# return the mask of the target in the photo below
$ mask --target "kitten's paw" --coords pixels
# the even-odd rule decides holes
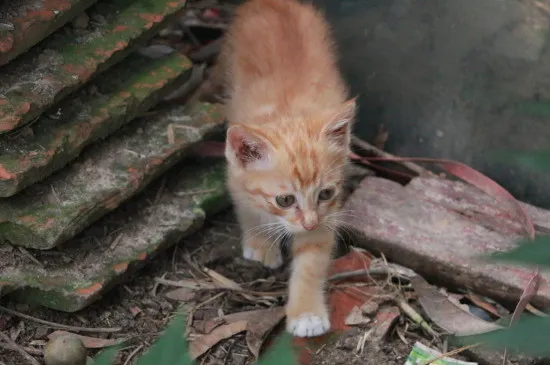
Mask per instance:
[[[283,263],[283,257],[281,251],[279,247],[273,247],[265,253],[264,258],[262,262],[266,267],[273,269],[279,268]]]
[[[257,257],[256,250],[250,247],[245,246],[243,249],[243,258],[254,261],[262,261],[258,258]]]
[[[271,249],[265,250],[262,248],[253,248],[249,246],[244,246],[243,251],[243,258],[254,261],[258,261],[268,268],[275,269],[279,267],[283,264],[283,258],[279,247],[272,247]]]
[[[319,336],[326,333],[330,328],[330,322],[328,316],[321,317],[315,314],[311,313],[304,313],[296,318],[287,318],[287,331],[293,335],[297,337],[312,337]]]

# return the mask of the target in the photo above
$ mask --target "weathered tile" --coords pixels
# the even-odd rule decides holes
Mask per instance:
[[[58,112],[40,117],[38,121],[16,135],[0,137],[0,197],[9,197],[26,187],[44,178],[59,169],[78,156],[84,147],[110,134],[141,113],[147,110],[176,87],[189,76],[192,63],[184,56],[175,52],[161,59],[151,60],[143,56],[135,55],[126,59],[92,80],[92,83],[56,106]]]
[[[154,116],[147,116],[133,122],[103,142],[92,146],[81,154],[73,164],[44,180],[29,187],[13,197],[6,199],[0,207],[0,239],[6,239],[15,245],[41,249],[49,249],[68,240],[98,219],[146,186],[149,182],[181,159],[186,149],[203,138],[222,124],[223,120],[219,104],[196,103],[170,109]],[[175,131],[175,140],[169,144],[169,126],[174,124],[180,125]]]
[[[391,260],[414,270],[428,278],[435,278],[441,282],[462,287],[467,287],[479,293],[498,300],[516,302],[533,275],[533,269],[500,263],[490,263],[480,257],[489,253],[508,250],[516,246],[517,235],[513,235],[508,231],[499,231],[481,224],[461,213],[453,211],[445,204],[439,204],[436,199],[427,200],[425,196],[433,196],[436,192],[432,190],[419,194],[417,188],[405,187],[391,181],[379,178],[366,178],[348,200],[344,209],[353,213],[349,221],[349,227],[360,233],[358,237],[360,245],[374,252],[382,252]],[[538,291],[532,304],[548,307],[550,303],[550,273],[542,272]],[[478,211],[483,211],[486,198],[483,192],[479,191],[477,203],[470,197],[467,202]]]
[[[0,76],[0,134],[8,132],[29,122],[38,116],[46,109],[80,87],[94,75],[105,70],[123,58],[133,49],[154,35],[164,23],[171,19],[185,6],[185,0],[104,0],[95,4],[89,11],[91,22],[88,30],[80,30],[67,26],[57,31],[34,48],[3,67]]]
[[[81,235],[70,241],[65,245],[60,255],[41,255],[39,251],[34,253],[43,266],[17,265],[0,268],[0,283],[4,283],[4,295],[11,291],[14,299],[69,312],[80,310],[99,298],[114,286],[124,280],[156,254],[174,244],[202,227],[205,218],[229,206],[229,202],[224,183],[224,163],[220,159],[201,163],[186,161],[176,168],[182,172],[169,173],[169,181],[162,190],[162,194],[152,201],[148,195],[156,196],[158,189],[147,195],[148,189],[84,231]]]
[[[98,0],[36,0],[31,2],[23,1],[5,1],[0,4],[0,23],[2,23],[2,29],[0,29],[0,66],[4,65],[48,36],[54,31],[81,13]]]

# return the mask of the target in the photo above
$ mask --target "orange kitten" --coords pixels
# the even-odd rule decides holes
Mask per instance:
[[[347,88],[337,68],[331,36],[324,18],[310,5],[302,4],[295,0],[250,0],[238,8],[235,18],[228,31],[218,66],[228,87],[228,100],[226,106],[226,117],[229,123],[225,154],[228,161],[228,185],[243,233],[243,254],[245,258],[259,261],[268,267],[275,268],[283,263],[279,242],[284,236],[292,236],[293,267],[289,285],[289,298],[286,311],[288,331],[297,336],[316,336],[326,332],[330,329],[329,315],[324,292],[324,287],[334,245],[337,219],[340,208],[344,170],[349,150],[351,124],[355,113],[355,99],[348,99]]]

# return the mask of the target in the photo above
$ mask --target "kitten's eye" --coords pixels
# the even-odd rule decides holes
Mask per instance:
[[[319,194],[318,199],[324,201],[329,200],[334,196],[335,192],[336,191],[332,188],[326,188],[328,189],[323,189]]]
[[[276,197],[276,203],[282,208],[288,208],[294,204],[296,200],[294,195],[280,195]]]

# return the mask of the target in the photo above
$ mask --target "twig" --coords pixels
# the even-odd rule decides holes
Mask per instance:
[[[23,347],[23,348],[26,352],[30,354],[39,356],[43,356],[43,351],[37,348]],[[3,343],[0,342],[0,349],[10,350],[17,351],[17,348],[9,344]]]
[[[328,279],[329,282],[336,281],[353,278],[364,276],[375,275],[387,275],[391,273],[385,268],[375,268],[373,269],[362,269],[351,271],[338,273],[331,276]]]
[[[26,249],[24,247],[18,246],[18,250],[25,256],[33,262],[39,266],[43,268],[45,266],[36,258]]]
[[[382,150],[381,150],[367,142],[362,140],[356,136],[352,136],[351,142],[363,150],[377,157],[394,158],[395,156]],[[416,163],[404,161],[400,163],[410,170],[416,173],[421,176],[429,176],[433,175],[433,173],[425,169]]]
[[[482,344],[483,343],[477,343],[471,345],[465,346],[442,354],[429,360],[422,363],[419,365],[429,365],[433,363],[446,357],[449,357],[460,353],[464,351],[478,346]]]
[[[20,346],[16,343],[7,335],[1,331],[0,330],[0,335],[1,339],[14,348],[12,349],[22,355],[30,364],[35,365],[40,365],[40,363]]]
[[[196,62],[205,62],[209,61],[215,57],[219,52],[223,41],[222,37],[215,40],[202,47],[198,51],[193,52],[189,55],[190,59]]]
[[[135,350],[130,353],[124,363],[124,365],[128,365],[130,362],[144,346],[145,345],[141,344]]]
[[[28,315],[21,313],[3,306],[0,306],[0,310],[12,315],[25,319],[38,323],[42,324],[51,328],[60,329],[75,332],[83,332],[106,333],[112,333],[119,332],[123,329],[121,327],[105,328],[90,328],[74,326],[60,324],[44,320]]]
[[[194,315],[196,311],[205,305],[221,297],[226,294],[225,292],[221,292],[217,294],[201,303],[198,304],[192,308],[189,312],[187,319],[187,324],[186,335],[192,325]]]
[[[409,318],[419,325],[427,332],[437,339],[439,336],[417,311],[412,307],[404,300],[401,299],[396,301],[398,305]]]

